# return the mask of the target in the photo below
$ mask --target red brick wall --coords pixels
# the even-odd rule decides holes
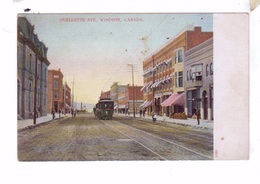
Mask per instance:
[[[142,87],[143,86],[134,86],[136,87],[129,86],[128,88],[129,100],[133,100],[133,96],[134,90],[135,88],[135,93],[136,95],[135,100],[143,100],[143,91],[140,91]]]
[[[187,31],[187,39],[186,37],[187,41],[186,50],[192,49],[191,48],[196,46],[212,37],[213,37],[213,32],[201,32],[201,27],[196,27],[195,26],[194,31]]]

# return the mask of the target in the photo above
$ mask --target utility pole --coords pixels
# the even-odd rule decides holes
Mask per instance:
[[[136,114],[135,109],[135,94],[134,79],[134,65],[132,64],[126,64],[131,67],[132,75],[132,84],[133,92],[132,90],[133,94],[133,117],[135,117],[135,112]]]
[[[33,120],[33,124],[36,124],[37,112],[37,72],[38,64],[37,60],[38,56],[38,50],[36,51],[35,60],[35,79],[34,94],[34,113]]]

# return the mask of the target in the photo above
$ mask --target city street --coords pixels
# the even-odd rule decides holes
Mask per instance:
[[[169,123],[156,122],[146,119],[127,117],[115,115],[114,120],[101,120],[95,119],[93,114],[78,114],[76,118],[68,117],[35,126],[31,128],[22,129],[18,131],[18,157],[19,161],[109,161],[118,160],[122,161],[131,160],[209,160],[213,159],[213,130],[200,128]]]

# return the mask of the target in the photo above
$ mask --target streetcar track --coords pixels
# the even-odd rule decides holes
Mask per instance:
[[[100,121],[102,122],[110,127],[110,128],[114,129],[121,134],[135,142],[142,146],[151,152],[159,157],[163,160],[167,160],[167,159],[154,151],[138,141],[131,137],[127,135],[113,126],[107,123],[102,120]]]
[[[120,122],[117,122],[123,125],[124,126],[129,127],[131,128],[147,134],[154,137],[169,143],[182,148],[186,150],[201,156],[204,157],[211,159],[213,158],[208,157],[208,156],[193,150],[184,146],[178,144],[171,141],[155,135],[151,133],[135,128],[128,125],[126,125]]]
[[[115,122],[121,125],[132,129],[146,134],[158,139],[171,144],[177,147],[177,148],[179,147],[185,150],[200,156],[205,158],[213,160],[212,159],[212,158],[208,156],[198,152],[186,147],[179,144],[175,143],[171,141],[160,137],[148,132],[132,127],[128,125],[126,125],[118,121],[112,121]],[[102,122],[104,123],[108,125],[109,125],[109,124],[103,121]],[[132,139],[132,138],[126,135],[124,136],[126,136]],[[112,125],[109,126],[113,127]],[[115,126],[114,128],[116,129]]]
[[[185,132],[187,131],[178,130],[174,129],[174,131],[179,132],[185,134],[185,135],[182,135],[182,137],[183,139],[183,136],[185,136],[185,138],[189,140],[194,140],[187,137],[187,136],[191,135],[198,139],[205,141],[204,140],[206,139],[208,143],[209,144],[213,144],[213,139],[212,141],[207,139],[209,137],[205,136],[199,135],[191,133]],[[166,130],[166,127],[162,126],[159,124],[160,125],[154,124],[150,124],[152,123],[142,121],[138,119],[136,119],[136,121],[141,122],[143,124],[150,126],[150,127],[155,126],[159,126],[161,128],[165,128]],[[118,120],[119,118],[119,121],[121,121],[125,119],[121,119],[119,116]],[[121,122],[123,125],[124,123]]]

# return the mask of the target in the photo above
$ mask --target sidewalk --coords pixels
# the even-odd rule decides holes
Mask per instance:
[[[168,123],[179,124],[191,126],[196,127],[211,129],[213,130],[213,121],[211,120],[201,120],[200,118],[200,125],[197,124],[197,119],[188,118],[187,120],[178,119],[174,119],[167,117],[165,117],[165,121],[163,117],[164,116],[158,116],[157,114],[157,122],[164,122],[164,121]],[[152,117],[148,115],[145,115],[145,119],[150,120],[152,121]],[[143,115],[141,118],[139,114],[136,114],[135,118],[143,119]],[[125,116],[125,114],[121,114],[115,113],[118,115]],[[133,118],[133,114],[131,114],[126,116],[132,116]]]
[[[34,125],[33,123],[33,119],[26,119],[24,120],[18,120],[17,123],[17,128],[18,130],[26,127]],[[52,118],[52,114],[47,114],[47,116],[40,117],[36,119],[36,125],[50,121],[54,120]],[[61,116],[60,118],[58,113],[55,114],[55,119],[58,119],[63,117],[67,117],[68,115],[69,114],[65,115],[61,115]]]

